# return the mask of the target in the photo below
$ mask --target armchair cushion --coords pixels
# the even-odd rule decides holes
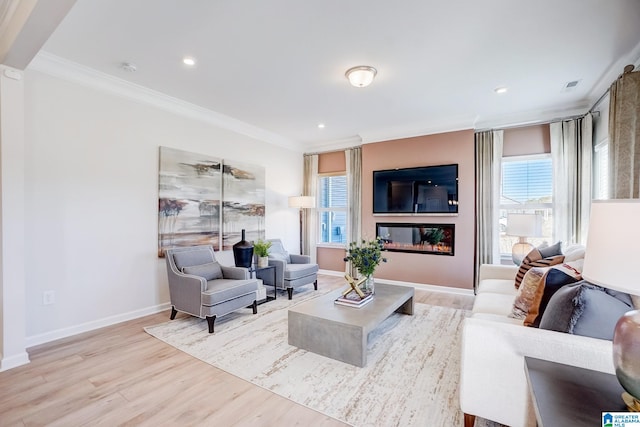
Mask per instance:
[[[286,264],[290,262],[290,256],[279,253],[270,253],[268,256],[269,259],[274,260],[278,260],[283,262]]]
[[[289,253],[285,249],[282,243],[279,239],[268,239],[272,244],[269,250],[269,257],[276,259],[281,259],[290,264],[291,260]]]
[[[190,274],[202,277],[206,279],[207,281],[217,279],[222,279],[223,275],[222,270],[218,262],[211,262],[204,264],[191,266],[187,266],[182,269],[182,272],[186,274]]]
[[[206,250],[195,250],[191,251],[177,252],[173,253],[173,260],[177,269],[182,272],[185,267],[190,267],[209,263],[214,262],[213,254],[211,251],[204,249]]]
[[[317,272],[319,268],[317,264],[292,264],[294,263],[288,265],[284,274],[284,279],[291,281],[310,275]]]
[[[227,266],[221,266],[222,278],[227,279],[236,279],[240,280],[249,279],[250,275],[248,269],[243,267]]]
[[[289,254],[289,258],[291,263],[296,264],[307,264],[311,263],[311,257],[308,255]]]
[[[211,306],[219,304],[229,300],[235,299],[239,296],[255,292],[258,288],[258,282],[254,279],[243,280],[231,279],[216,279],[207,282],[207,289],[202,294],[202,304],[205,306]]]

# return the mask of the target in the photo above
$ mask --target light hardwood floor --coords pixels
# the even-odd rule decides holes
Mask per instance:
[[[224,372],[190,356],[146,334],[143,327],[167,321],[170,315],[167,311],[28,349],[31,364],[0,373],[0,426],[51,426],[122,425],[287,426],[345,426],[345,424]],[[473,296],[416,290],[415,302],[466,309],[472,308]],[[320,275],[319,286],[332,288],[344,286],[343,278]]]

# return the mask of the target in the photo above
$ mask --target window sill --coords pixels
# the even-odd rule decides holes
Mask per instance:
[[[316,246],[318,248],[341,249],[346,250],[346,245],[342,243],[317,243]]]

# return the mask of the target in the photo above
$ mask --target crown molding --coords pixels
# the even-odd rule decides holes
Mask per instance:
[[[319,143],[309,144],[305,150],[305,154],[317,153],[321,153],[341,150],[351,148],[362,144],[362,139],[359,135],[355,135],[355,136],[339,139],[327,141]]]
[[[589,109],[589,104],[584,101],[565,109],[557,110],[540,111],[535,113],[529,112],[506,116],[484,118],[476,122],[474,128],[478,131],[494,129],[502,129],[525,126],[531,126],[565,120],[569,118],[583,115],[587,113]]]
[[[596,106],[608,92],[611,85],[623,72],[625,65],[634,64],[637,72],[640,65],[640,41],[628,54],[613,62],[594,86],[588,95],[591,106]]]
[[[257,140],[295,151],[302,152],[302,148],[294,141],[244,122],[154,90],[132,83],[46,52],[40,51],[26,69],[38,71],[61,79],[104,92],[133,100],[142,103],[188,118],[199,121],[244,135]]]

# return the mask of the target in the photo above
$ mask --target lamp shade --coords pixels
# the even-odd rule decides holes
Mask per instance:
[[[628,199],[626,200],[604,200],[592,202],[587,243],[582,276],[587,281],[607,288],[636,295],[640,294],[640,283],[637,266],[638,260],[638,246],[640,242],[640,199]]]
[[[541,236],[542,225],[541,216],[534,214],[508,214],[507,223],[506,234],[509,235],[521,237],[536,237]]]
[[[294,208],[311,208],[315,207],[315,197],[311,196],[291,196],[288,200],[289,207]]]

